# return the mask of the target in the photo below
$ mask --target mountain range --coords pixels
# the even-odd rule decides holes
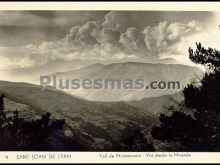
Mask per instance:
[[[42,65],[24,68],[20,67],[16,67],[4,69],[0,70],[0,80],[18,82],[25,82],[34,83],[34,82],[39,84],[39,82],[37,81],[41,75],[50,74],[56,72],[63,72],[79,68],[90,64],[92,62],[90,61],[76,60],[72,61],[56,60],[57,61],[50,62]]]
[[[82,60],[78,59],[69,61],[58,59],[53,61],[52,61],[45,64],[40,64],[35,66],[27,67],[19,67],[18,65],[14,65],[2,67],[0,67],[0,80],[9,81],[20,82],[24,82],[35,83],[39,84],[39,78],[40,76],[54,73],[59,72],[66,72],[71,70],[75,70],[81,68],[97,63],[99,61],[86,59]],[[178,64],[178,61],[175,60],[171,58],[166,58],[162,59],[156,59],[148,60],[149,63],[156,63],[169,64],[167,63],[174,64]],[[120,62],[120,60],[119,60],[115,62]],[[107,62],[104,63],[108,64]]]
[[[146,133],[149,134],[152,126],[158,124],[158,117],[160,113],[166,113],[166,108],[175,104],[175,101],[180,102],[184,99],[181,91],[186,84],[192,79],[195,74],[198,75],[204,73],[196,67],[177,64],[165,64],[165,61],[170,61],[170,59],[164,59],[164,63],[150,63],[130,62],[106,64],[99,63],[91,64],[82,64],[80,60],[75,62],[57,61],[57,63],[52,63],[30,68],[11,68],[0,71],[1,80],[7,79],[10,81],[0,81],[0,94],[4,93],[6,97],[5,102],[6,109],[9,116],[16,109],[20,112],[20,116],[29,120],[33,118],[39,118],[44,112],[50,112],[54,118],[67,120],[64,132],[67,136],[71,136],[77,140],[79,144],[93,150],[100,150],[110,148],[119,142],[123,132],[127,128],[144,128]],[[119,80],[131,79],[133,80],[142,79],[147,82],[158,81],[179,81],[181,84],[181,89],[175,90],[162,90],[144,89],[138,90],[116,89],[75,89],[67,90],[55,89],[51,87],[44,89],[38,84],[40,75],[55,76],[59,79],[78,79],[83,80],[88,79],[92,80],[97,79],[108,80],[106,79]],[[10,82],[15,80],[19,82]]]
[[[119,80],[123,82],[128,79],[135,81],[139,79],[142,79],[148,84],[154,81],[160,82],[162,81],[167,83],[173,81],[178,81],[180,84],[180,89],[163,89],[122,89],[113,88],[107,89],[103,88],[98,90],[93,88],[89,89],[80,88],[78,89],[61,89],[64,91],[71,94],[88,100],[97,101],[123,101],[140,100],[147,97],[156,97],[168,94],[173,94],[178,92],[182,90],[185,85],[196,75],[202,74],[202,72],[199,68],[185,65],[175,64],[157,64],[145,63],[127,62],[125,63],[115,63],[106,65],[98,63],[80,69],[63,72],[59,72],[47,75],[51,77],[56,76],[57,80],[61,80],[65,82],[65,80],[74,80],[72,79],[87,80],[85,79],[93,80],[102,79],[103,83],[107,80]],[[59,89],[60,84],[58,82],[56,87]]]

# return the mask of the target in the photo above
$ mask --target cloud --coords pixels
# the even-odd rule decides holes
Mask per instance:
[[[178,23],[178,22],[171,23],[167,22],[169,21],[159,22],[158,26],[150,27],[150,26],[145,28],[143,32],[145,40],[145,43],[148,50],[153,55],[154,55],[160,56],[160,54],[164,54],[168,53],[175,54],[181,53],[176,50],[176,48],[181,42],[188,37],[191,36],[196,33],[200,32],[202,30],[199,28],[199,24],[195,21],[192,21],[187,24]]]
[[[50,24],[50,25],[54,22],[51,19],[37,16],[37,15],[28,14],[27,12],[23,12],[9,11],[0,11],[0,25],[15,26],[44,26]]]
[[[196,33],[202,31],[197,21],[191,21],[185,24],[177,22],[169,22],[167,21],[161,22],[157,25],[153,26],[148,26],[141,30],[136,27],[127,27],[124,31],[120,29],[120,19],[117,18],[117,12],[113,12],[106,13],[104,22],[100,23],[96,21],[89,21],[82,25],[72,27],[66,35],[61,39],[56,41],[44,42],[38,45],[30,44],[23,47],[4,48],[0,48],[1,58],[2,60],[4,58],[5,63],[15,64],[16,60],[21,67],[29,67],[43,64],[60,59],[69,61],[77,59],[107,61],[140,59],[144,60],[150,58],[160,58],[167,55],[176,55],[181,54],[183,49],[188,50],[183,43]]]
[[[101,33],[101,37],[100,40],[105,42],[114,44],[118,44],[118,43],[120,36],[120,32],[113,28],[103,28]]]
[[[67,43],[75,45],[86,45],[84,46],[98,44],[98,42],[96,38],[100,30],[99,29],[99,25],[94,21],[90,21],[85,24],[86,25],[80,26],[76,26],[71,28],[69,32],[70,33],[66,35],[65,40]]]
[[[11,10],[12,11],[0,11],[0,25],[16,26],[29,27],[27,26],[34,27],[60,27],[58,28],[69,27],[75,25],[81,24],[90,20],[97,20],[101,19],[106,12],[107,11],[72,11],[52,10],[48,11],[34,10],[23,11],[19,10],[15,11]]]
[[[126,50],[131,53],[136,52],[136,53],[139,52],[142,54],[146,54],[144,52],[148,51],[146,49],[143,36],[140,31],[138,31],[136,27],[130,27],[125,31],[127,32],[121,33],[119,42],[124,46],[125,50]]]
[[[118,23],[117,14],[115,11],[112,11],[108,13],[105,15],[105,20],[102,24],[103,27],[106,28],[116,28],[116,29],[120,28],[120,24]]]

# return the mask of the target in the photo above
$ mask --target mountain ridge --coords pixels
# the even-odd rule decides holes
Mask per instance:
[[[166,82],[175,81],[180,82],[181,89],[157,90],[150,89],[148,90],[135,90],[113,89],[110,90],[104,89],[95,90],[95,89],[67,89],[63,91],[89,100],[94,101],[122,101],[139,100],[146,97],[155,97],[167,94],[173,94],[180,91],[187,83],[193,78],[194,74],[203,74],[202,70],[196,67],[179,64],[156,64],[146,63],[128,62],[123,63],[114,63],[106,65],[102,64],[95,64],[79,69],[61,73],[48,75],[49,76],[56,76],[56,78],[64,80],[66,79],[70,80],[74,79],[83,80],[87,79],[91,80],[95,80],[100,79],[104,81],[107,80],[121,80],[121,82],[128,79],[135,81],[139,79],[143,79],[146,83],[150,83],[154,81],[160,82],[162,81]]]

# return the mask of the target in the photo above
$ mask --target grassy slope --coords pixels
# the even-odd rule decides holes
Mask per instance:
[[[100,148],[107,145],[107,144],[117,142],[120,138],[122,130],[129,126],[132,127],[142,127],[146,126],[150,130],[151,126],[157,121],[157,118],[153,115],[147,112],[140,110],[139,109],[121,102],[96,102],[88,101],[71,96],[62,92],[47,89],[42,91],[40,86],[24,83],[15,83],[3,81],[0,81],[0,93],[5,93],[6,97],[11,100],[34,108],[37,113],[40,114],[46,112],[50,112],[54,117],[59,118],[65,118],[69,129],[73,131],[73,136],[84,145],[89,145],[94,148],[97,146]],[[95,145],[100,141],[105,141],[100,145]],[[30,115],[34,115],[31,112]]]

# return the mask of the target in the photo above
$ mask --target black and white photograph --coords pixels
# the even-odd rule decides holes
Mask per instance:
[[[7,10],[0,9],[0,151],[39,151],[118,152],[220,152],[220,147],[220,11],[195,11],[125,10]]]

